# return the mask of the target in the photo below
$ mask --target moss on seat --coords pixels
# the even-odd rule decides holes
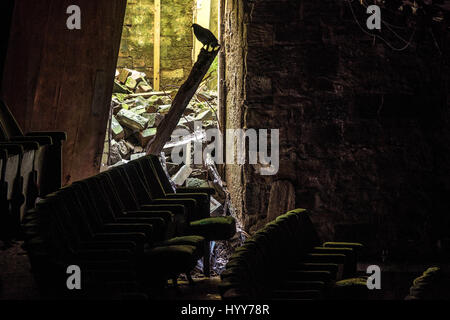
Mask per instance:
[[[185,236],[175,237],[164,241],[158,244],[158,246],[166,246],[183,245],[187,245],[195,247],[196,249],[194,253],[194,254],[198,260],[203,254],[205,247],[205,238],[201,236],[195,235],[191,235],[189,236]]]
[[[353,287],[357,286],[361,286],[367,289],[367,277],[356,277],[354,278],[344,279],[336,282],[335,285],[337,287],[348,287],[352,286]]]
[[[323,247],[338,248],[351,248],[358,252],[364,249],[364,245],[360,243],[350,242],[325,242],[324,244],[323,242]]]
[[[190,223],[191,233],[196,235],[200,235],[206,238],[206,240],[225,240],[231,238],[235,234],[236,230],[236,226],[235,219],[231,217],[227,216],[228,217],[215,217],[207,218],[195,221]]]
[[[201,236],[195,235],[192,235],[188,236],[184,236],[176,237],[166,240],[165,241],[160,244],[162,245],[190,245],[196,247],[202,247],[204,244],[205,238]]]
[[[370,290],[367,287],[367,277],[356,277],[354,278],[350,278],[341,280],[336,282],[334,287],[332,291],[332,298],[339,300],[364,300],[368,299]]]

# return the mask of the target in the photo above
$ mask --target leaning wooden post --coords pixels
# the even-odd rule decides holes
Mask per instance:
[[[160,43],[161,21],[161,0],[155,0],[154,3],[155,6],[154,25],[154,76],[153,87],[155,91],[159,91],[160,87]]]
[[[194,65],[187,79],[180,88],[175,97],[172,103],[171,108],[158,127],[157,133],[153,139],[148,144],[146,148],[147,154],[159,155],[161,152],[164,146],[170,139],[172,133],[176,127],[182,115],[198,88],[202,80],[206,74],[214,60],[218,52],[220,47],[216,47],[213,51],[209,52],[204,49],[201,50],[196,63]]]

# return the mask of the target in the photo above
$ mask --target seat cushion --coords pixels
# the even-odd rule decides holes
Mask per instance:
[[[368,299],[370,290],[367,287],[367,277],[356,277],[354,278],[350,278],[342,280],[336,282],[332,290],[331,295],[331,299],[344,300],[364,300]]]
[[[201,236],[195,235],[191,235],[189,236],[184,236],[172,238],[164,241],[158,244],[157,246],[166,246],[183,245],[187,245],[195,247],[196,249],[194,253],[197,259],[200,259],[204,252],[205,246],[205,238]]]
[[[207,240],[226,240],[230,238],[235,234],[236,230],[236,226],[235,219],[229,216],[224,217],[212,217],[194,221],[190,223],[190,233],[203,236]]]

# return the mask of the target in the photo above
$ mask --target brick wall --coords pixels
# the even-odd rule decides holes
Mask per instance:
[[[192,66],[192,53],[193,41],[191,27],[193,19],[193,12],[195,1],[171,0],[173,1],[161,1],[161,86],[180,85],[186,79]],[[128,0],[121,45],[118,62],[118,67],[121,68],[125,67],[144,72],[151,78],[153,78],[153,69],[154,35],[153,31],[154,25],[154,0]]]
[[[416,253],[426,251],[435,246],[437,240],[448,235],[449,220],[446,213],[449,208],[450,175],[448,118],[448,33],[436,33],[442,56],[427,32],[418,30],[410,47],[401,51],[392,50],[382,42],[364,34],[355,22],[346,0],[296,0],[274,1],[258,0],[229,2],[226,25],[238,28],[226,30],[227,67],[226,71],[227,111],[227,127],[280,128],[280,172],[275,176],[260,176],[252,165],[227,167],[227,179],[235,206],[248,230],[253,231],[265,222],[272,187],[276,181],[295,186],[295,206],[309,208],[324,240],[357,240],[365,242],[377,253],[386,248],[392,253],[407,247]],[[368,17],[355,0],[356,17]],[[404,43],[392,41],[395,46],[402,47]]]

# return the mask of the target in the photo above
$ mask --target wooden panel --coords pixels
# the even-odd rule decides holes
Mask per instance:
[[[39,1],[29,0],[17,0],[18,7],[14,15],[15,23],[5,73],[10,85],[4,86],[6,101],[25,130],[60,130],[68,132],[68,141],[64,144],[63,159],[63,184],[95,174],[99,171],[115,71],[126,4],[126,0],[43,0]],[[81,30],[67,30],[66,23],[68,16],[66,10],[72,3],[81,7]],[[26,43],[32,38],[31,44]]]
[[[211,0],[199,0],[201,1],[197,1],[196,18],[196,23],[205,28],[208,29],[210,28],[211,12]],[[203,46],[201,42],[197,40],[197,39],[194,35],[194,57],[193,61],[196,61],[201,49]]]
[[[153,86],[154,90],[159,91],[160,83],[160,43],[161,21],[161,4],[160,0],[155,0],[154,5],[155,5],[154,26],[154,67],[153,65],[154,73],[154,79]]]
[[[0,3],[0,17],[4,27],[0,29],[0,37],[3,43],[7,43],[8,41],[11,29],[10,28],[12,21],[13,12],[14,8],[14,0],[2,0]],[[0,89],[1,87],[2,80],[3,78],[4,64],[6,59],[7,51],[7,45],[0,47]]]

